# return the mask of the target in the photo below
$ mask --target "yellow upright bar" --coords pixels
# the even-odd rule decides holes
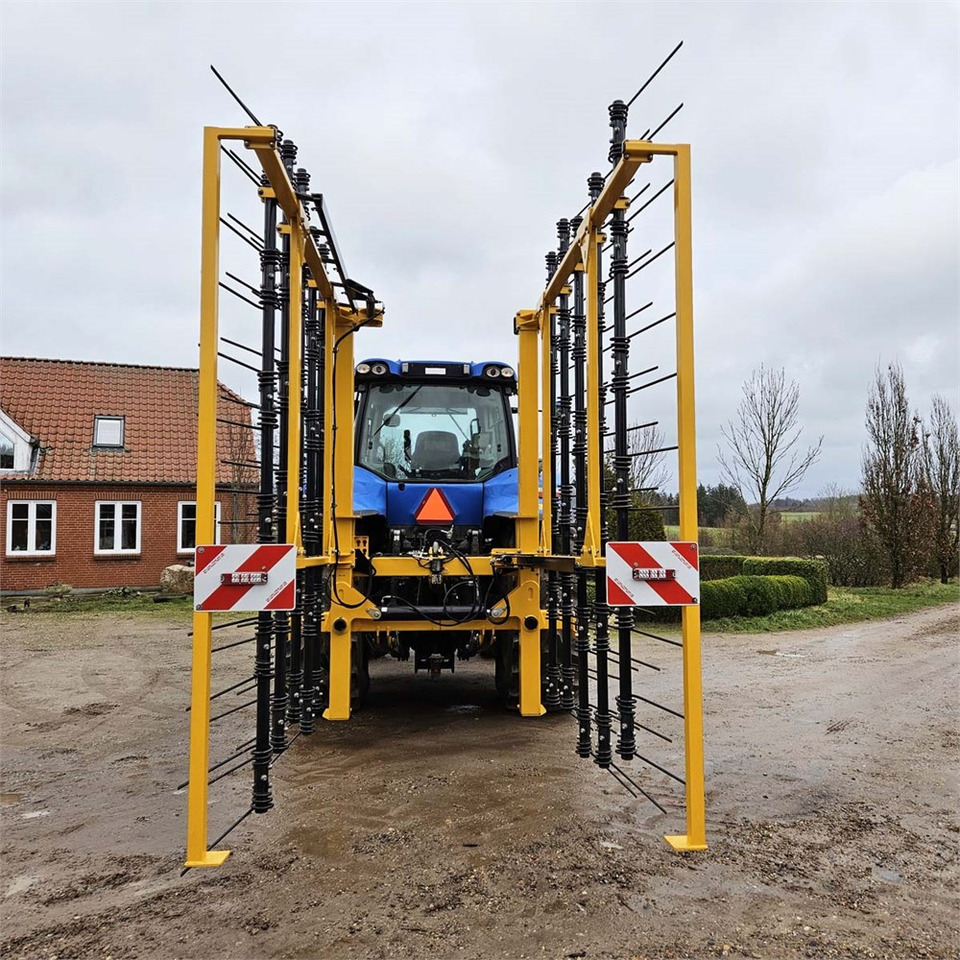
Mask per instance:
[[[333,436],[333,354],[333,345],[336,339],[337,306],[333,298],[324,301],[324,319],[323,330],[324,340],[322,348],[324,357],[323,412],[322,432],[325,438],[323,454],[321,506],[323,519],[322,528],[321,551],[326,556],[331,556],[334,548],[333,532],[331,523],[332,511],[333,446],[329,439]]]
[[[325,475],[335,481],[336,503],[331,502],[332,533],[334,541],[330,546],[331,551],[337,550],[334,569],[331,575],[334,579],[330,609],[324,619],[334,627],[330,631],[329,700],[322,716],[328,720],[350,720],[352,636],[350,609],[343,605],[359,603],[352,588],[354,559],[353,473],[354,467],[353,439],[354,393],[354,336],[350,329],[355,326],[355,315],[332,306],[327,313],[327,336],[336,346],[336,353],[331,349],[328,376],[331,383],[331,412],[336,411],[327,445],[331,450],[331,472]],[[345,621],[344,629],[336,629],[339,620]],[[337,445],[334,456],[333,441]]]
[[[600,493],[602,478],[602,441],[600,436],[599,379],[598,361],[600,348],[598,275],[598,246],[602,235],[595,229],[591,229],[585,237],[583,254],[586,313],[587,462],[588,480],[587,485],[588,497],[586,526],[580,563],[585,566],[597,566],[602,556],[601,538]]]
[[[202,223],[200,348],[196,514],[196,543],[211,544],[215,541],[215,519],[217,379],[220,182],[220,129],[207,127],[204,131]],[[193,616],[193,640],[186,867],[220,866],[229,855],[229,851],[207,851],[207,818],[211,666],[212,617],[210,613],[195,612]]]
[[[553,307],[551,303],[544,310],[541,321],[540,337],[541,355],[540,359],[541,423],[540,433],[541,495],[542,512],[540,527],[540,552],[546,554],[552,553],[552,502],[554,490],[553,463],[551,452],[551,420],[552,412],[550,407],[553,359],[552,354],[551,332]]]
[[[679,469],[679,540],[694,542],[698,539],[694,371],[690,150],[688,145],[675,145],[675,242],[676,328]],[[682,610],[683,668],[686,792],[686,835],[666,836],[667,842],[677,850],[706,850],[700,614],[699,606],[685,606]]]
[[[539,477],[539,441],[537,415],[539,385],[537,376],[538,364],[538,335],[541,319],[540,314],[534,311],[522,311],[517,314],[515,326],[518,337],[518,512],[516,528],[517,544],[521,553],[535,553],[539,544],[538,497]]]
[[[540,529],[538,494],[539,453],[541,448],[537,413],[540,384],[538,376],[538,337],[546,324],[546,314],[538,311],[522,311],[517,314],[515,328],[518,335],[518,484],[517,547],[522,554],[535,554],[540,546]],[[519,709],[522,716],[541,716],[546,712],[541,702],[541,660],[540,641],[541,619],[539,575],[533,570],[525,569],[519,574],[514,612],[520,620],[520,698]],[[549,476],[546,459],[543,465],[545,480]]]

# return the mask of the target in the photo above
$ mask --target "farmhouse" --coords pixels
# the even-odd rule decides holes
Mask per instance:
[[[193,369],[26,358],[0,358],[0,518],[3,549],[0,565],[0,591],[7,593],[41,590],[60,582],[78,588],[149,587],[159,584],[162,569],[172,563],[190,561],[194,553],[198,370]],[[218,540],[243,543],[252,537],[255,471],[250,465],[256,458],[250,423],[250,406],[221,384],[218,416],[233,423],[218,422]]]

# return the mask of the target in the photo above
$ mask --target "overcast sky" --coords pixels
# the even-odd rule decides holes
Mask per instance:
[[[314,189],[325,194],[350,275],[373,288],[387,309],[384,328],[359,334],[358,355],[516,361],[513,313],[534,306],[544,281],[543,254],[555,244],[555,222],[582,207],[588,173],[607,170],[608,102],[627,98],[680,39],[685,47],[631,111],[629,134],[638,138],[682,101],[686,106],[657,139],[692,143],[700,476],[716,482],[720,424],[735,413],[742,381],[761,363],[782,367],[801,384],[801,421],[810,440],[824,434],[824,454],[798,492],[813,496],[828,483],[857,487],[866,389],[878,362],[901,361],[912,401],[923,410],[937,390],[958,401],[958,4],[512,3],[5,3],[2,14],[2,353],[9,355],[196,366],[201,127],[248,122],[208,71],[214,62],[263,122],[274,123],[297,142]],[[668,255],[629,285],[630,310],[652,298],[663,314],[671,310],[672,261]],[[670,240],[667,196],[637,220],[630,257]],[[254,226],[260,209],[242,176],[226,168],[223,206]],[[635,363],[672,372],[672,327],[638,339]],[[631,416],[661,419],[670,434],[670,384],[637,394]],[[224,241],[224,265],[258,284],[255,254],[229,234]],[[253,338],[256,312],[240,303],[223,303],[224,333]],[[637,182],[665,183],[670,169],[661,164]],[[227,367],[222,377],[250,394],[251,383]]]

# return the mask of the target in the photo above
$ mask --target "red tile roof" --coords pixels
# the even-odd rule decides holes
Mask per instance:
[[[196,483],[198,370],[194,369],[8,357],[0,359],[0,408],[37,442],[42,450],[38,470],[31,478],[52,481],[170,483]],[[218,423],[218,459],[253,460],[255,456],[251,430]],[[124,449],[97,448],[93,446],[95,416],[124,416]],[[249,423],[251,409],[237,402],[240,397],[221,384],[218,416]],[[238,482],[235,469],[218,463],[218,482]]]

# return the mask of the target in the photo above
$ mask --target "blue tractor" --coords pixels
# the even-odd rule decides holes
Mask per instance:
[[[518,390],[515,369],[501,362],[396,361],[374,358],[356,364],[354,512],[357,517],[357,570],[368,574],[364,594],[378,604],[384,619],[416,619],[445,630],[368,634],[361,643],[360,662],[355,664],[356,698],[361,700],[369,684],[368,661],[385,654],[405,661],[413,654],[415,671],[426,670],[433,677],[476,654],[496,660],[496,683],[501,699],[509,706],[517,700],[518,657],[516,632],[456,629],[457,624],[502,618],[507,595],[515,584],[510,574],[475,576],[470,559],[515,546],[515,517],[518,507],[518,464],[512,400]],[[413,556],[430,571],[429,577],[378,577],[377,557]]]

